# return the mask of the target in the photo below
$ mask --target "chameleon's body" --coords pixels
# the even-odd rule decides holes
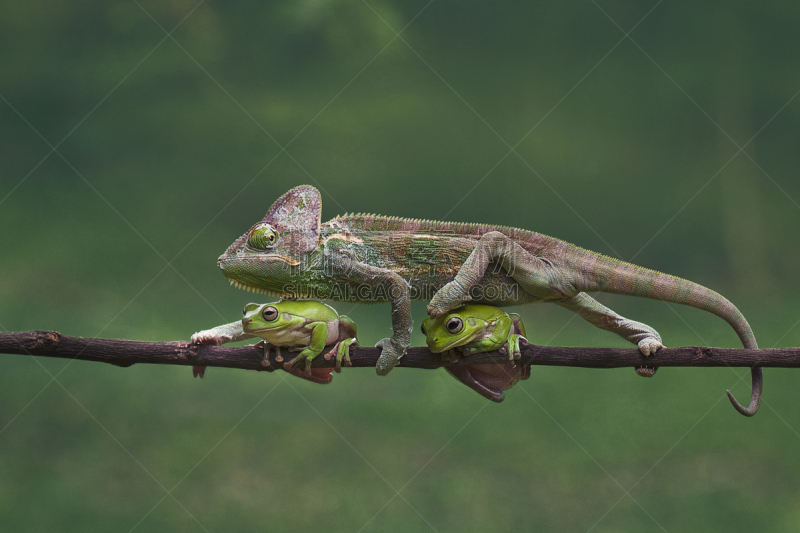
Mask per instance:
[[[286,193],[274,203],[263,220],[234,242],[217,261],[225,276],[238,287],[298,299],[324,299],[364,303],[391,302],[393,335],[377,343],[383,350],[376,368],[379,375],[389,373],[410,344],[413,324],[410,311],[410,299],[431,300],[427,312],[435,318],[467,301],[497,306],[549,301],[574,311],[595,326],[611,331],[638,345],[646,356],[662,347],[659,334],[649,326],[622,317],[590,297],[587,292],[599,291],[632,295],[689,305],[711,312],[730,323],[747,349],[757,347],[752,331],[741,313],[723,296],[698,284],[588,251],[549,236],[514,228],[477,224],[414,220],[373,215],[343,215],[320,224],[321,200],[318,190],[310,186],[300,186]],[[745,409],[731,399],[739,411],[752,416],[757,408],[761,390],[761,368],[753,368],[753,390],[750,407]]]
[[[468,304],[457,308],[438,318],[429,318],[424,320],[421,328],[430,351],[434,353],[447,353],[459,352],[465,356],[498,350],[505,350],[509,358],[509,365],[489,364],[463,364],[444,367],[446,371],[457,379],[483,396],[495,402],[501,402],[504,398],[503,392],[521,380],[527,379],[530,375],[530,365],[518,365],[513,362],[521,356],[519,342],[525,335],[525,329],[518,315],[507,313],[497,307],[475,304]]]

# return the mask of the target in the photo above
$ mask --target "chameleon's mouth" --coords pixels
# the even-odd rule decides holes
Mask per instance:
[[[287,296],[287,293],[276,291],[272,291],[251,286],[241,282],[231,279],[229,279],[230,284],[240,289],[255,293],[282,297]]]

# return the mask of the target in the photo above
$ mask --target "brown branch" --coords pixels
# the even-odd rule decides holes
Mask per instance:
[[[167,342],[145,342],[124,340],[70,337],[51,331],[30,331],[14,333],[0,333],[0,353],[53,357],[103,362],[125,367],[140,363],[209,366],[264,371],[272,371],[282,367],[271,358],[272,366],[262,367],[262,350],[252,346],[230,347],[195,345],[187,341]],[[736,367],[750,367],[754,366],[791,368],[800,367],[800,348],[768,349],[733,349],[698,347],[663,348],[654,356],[646,358],[636,349],[538,346],[522,342],[520,364],[566,366],[597,368],[637,367],[643,365],[666,367],[688,366],[699,367],[727,366]],[[400,362],[399,367],[431,369],[445,366],[441,355],[431,353],[427,348],[411,347]],[[380,349],[354,346],[350,350],[353,367],[375,367]],[[462,359],[459,364],[504,363],[508,357],[495,351]],[[331,367],[335,363],[318,356],[313,363],[313,367]]]

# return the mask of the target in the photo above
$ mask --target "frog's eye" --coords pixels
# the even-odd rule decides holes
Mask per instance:
[[[277,309],[272,306],[266,306],[262,311],[262,316],[266,321],[271,322],[277,319],[279,314]]]
[[[425,329],[424,325],[425,324],[421,325],[421,333],[422,331],[423,335],[426,335],[427,337],[427,333]]]
[[[454,334],[459,333],[463,328],[463,322],[461,318],[457,317],[451,317],[446,321],[445,327],[449,333]]]
[[[252,229],[248,238],[248,245],[252,248],[261,250],[265,250],[274,246],[278,238],[278,234],[270,224],[259,224]]]

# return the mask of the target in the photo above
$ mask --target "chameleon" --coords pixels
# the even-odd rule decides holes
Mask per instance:
[[[219,344],[257,337],[264,339],[258,345],[265,349],[263,365],[270,366],[269,354],[272,347],[276,350],[276,361],[283,364],[283,368],[294,375],[318,383],[329,383],[332,379],[331,368],[311,368],[311,361],[321,354],[326,346],[333,346],[324,356],[327,361],[336,356],[335,370],[339,373],[343,361],[350,367],[349,346],[357,343],[357,329],[355,323],[346,316],[338,314],[332,307],[316,301],[280,301],[266,304],[249,303],[244,308],[242,320],[195,333],[191,341],[198,344]],[[289,351],[300,351],[298,355],[288,362],[284,362],[280,347],[287,347]],[[205,367],[193,367],[194,375],[203,377]],[[294,366],[300,362],[304,362],[304,368],[300,369]]]
[[[366,303],[390,302],[392,335],[377,342],[381,352],[375,371],[384,376],[398,363],[410,344],[413,328],[410,304],[412,300],[429,301],[427,312],[434,319],[469,301],[498,307],[548,301],[574,312],[593,325],[616,334],[637,345],[643,356],[650,356],[663,346],[660,335],[651,326],[622,317],[590,296],[590,292],[618,293],[683,304],[713,313],[728,322],[746,348],[757,348],[755,337],[744,316],[730,301],[711,289],[683,279],[599,254],[539,233],[505,226],[412,219],[368,214],[344,214],[321,224],[321,198],[318,189],[305,184],[291,189],[274,202],[263,219],[234,241],[217,260],[222,273],[235,287],[290,299],[308,299]],[[761,367],[751,367],[752,387],[750,406],[742,407],[728,390],[730,401],[739,412],[750,417],[757,411],[762,391]]]
[[[465,356],[502,349],[508,354],[510,367],[497,364],[480,364],[445,366],[446,371],[457,379],[483,396],[495,402],[504,401],[503,391],[508,389],[522,379],[529,379],[531,366],[514,364],[514,360],[520,357],[519,342],[526,334],[519,315],[507,313],[497,307],[475,304],[468,304],[457,308],[438,318],[428,318],[423,321],[421,328],[430,351],[434,353],[447,353],[453,350],[459,350]]]

